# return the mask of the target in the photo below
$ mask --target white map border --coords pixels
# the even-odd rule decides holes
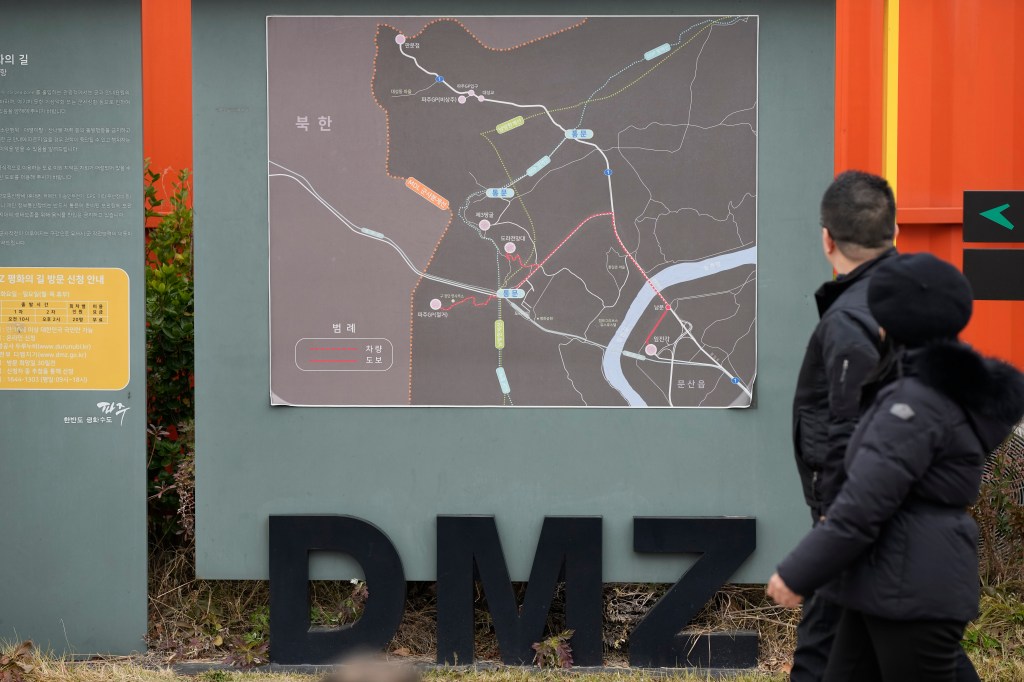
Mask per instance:
[[[268,257],[267,261],[268,331],[268,386],[271,406],[314,408],[425,408],[429,409],[456,408],[491,409],[590,409],[717,410],[747,409],[755,407],[760,334],[754,333],[754,372],[748,384],[751,397],[747,405],[678,405],[565,405],[553,406],[539,405],[421,404],[309,404],[289,402],[278,398],[273,391],[273,320],[270,246],[271,242],[270,207],[270,142],[269,19],[408,19],[479,18],[484,19],[501,18],[586,19],[590,18],[609,19],[679,19],[720,18],[732,15],[704,14],[643,14],[625,15],[591,14],[582,15],[468,14],[450,15],[422,14],[391,15],[385,14],[312,14],[308,15],[272,14],[265,17],[266,128],[267,190],[267,237]],[[760,227],[759,157],[760,137],[760,14],[742,14],[738,15],[757,19],[755,36],[755,126],[757,131],[754,147],[755,180],[754,184],[755,198],[754,251],[759,247]],[[759,302],[759,277],[754,286],[754,328],[757,329]],[[755,268],[759,270],[759,261],[755,260]],[[330,210],[337,210],[328,204]]]

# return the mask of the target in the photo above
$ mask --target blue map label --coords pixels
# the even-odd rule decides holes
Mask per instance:
[[[486,196],[490,198],[511,198],[515,196],[515,191],[511,188],[488,188],[486,191]]]
[[[648,51],[644,55],[644,59],[648,61],[652,60],[670,51],[671,47],[667,42],[657,47]]]
[[[527,169],[526,174],[532,177],[538,172],[549,164],[551,160],[549,156],[545,155],[534,164]]]
[[[497,290],[497,297],[507,299],[521,299],[525,297],[525,291],[521,289],[511,289],[508,288],[504,289]]]
[[[502,393],[506,395],[510,393],[510,388],[509,384],[504,368],[498,367],[496,369],[496,373],[500,387]]]
[[[591,139],[595,136],[593,130],[589,129],[567,129],[564,136],[568,139]]]

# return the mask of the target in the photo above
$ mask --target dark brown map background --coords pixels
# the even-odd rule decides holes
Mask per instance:
[[[271,402],[296,405],[749,406],[756,370],[757,17],[540,18],[268,17],[268,124],[270,212]],[[469,97],[465,103],[402,52],[458,90],[523,105],[545,104],[560,127],[590,129],[611,166],[617,239],[608,216],[595,217],[566,239],[583,219],[611,210],[605,160],[596,149],[568,139],[538,107],[519,108]],[[630,307],[649,284],[619,243],[619,239],[673,307],[669,315],[656,297],[630,317]],[[516,199],[487,199],[484,188],[506,187],[546,154],[552,161],[541,171],[514,184]],[[490,291],[513,286],[529,274],[525,298],[503,302],[451,282]],[[405,186],[410,175],[449,201],[450,211],[442,211]],[[385,361],[365,372],[366,346],[382,345]],[[494,129],[502,121],[541,113],[500,136]],[[504,323],[504,349],[495,348],[495,319]],[[643,54],[665,43],[670,51],[646,61]],[[504,394],[495,370],[501,366],[510,390]],[[490,216],[491,228],[481,232],[478,221]],[[325,131],[317,119],[332,118]],[[306,116],[308,131],[295,125]]]

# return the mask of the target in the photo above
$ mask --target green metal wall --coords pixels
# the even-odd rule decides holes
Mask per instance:
[[[131,207],[111,219],[0,217],[0,231],[83,233],[78,236],[21,236],[0,247],[0,273],[7,267],[120,267],[130,278],[130,381],[120,390],[0,390],[0,640],[33,639],[39,647],[74,653],[126,653],[142,649],[147,625],[145,464],[146,430],[144,321],[140,6],[136,0],[118,0],[90,3],[68,0],[6,4],[0,22],[0,54],[27,54],[26,66],[17,57],[0,81],[0,99],[58,100],[95,99],[93,95],[36,92],[128,90],[127,105],[0,104],[0,128],[15,129],[34,128],[129,127],[128,142],[101,144],[77,141],[69,152],[37,151],[48,144],[27,144],[29,150],[0,153],[3,165],[128,165],[121,172],[70,172],[72,179],[25,179],[25,175],[63,175],[45,169],[24,174],[6,168],[0,176],[0,193],[36,193],[129,194]],[[67,424],[64,417],[98,416],[97,402],[119,402],[128,407],[122,422]],[[63,109],[65,113],[37,113],[32,109]],[[95,236],[96,231],[120,233],[117,237]],[[10,328],[2,324],[6,343]]]
[[[747,410],[467,409],[429,408],[270,408],[269,399],[265,18],[268,14],[381,14],[381,2],[193,0],[197,288],[197,558],[199,575],[209,578],[266,578],[269,514],[348,513],[374,522],[395,541],[410,580],[434,579],[435,514],[495,514],[513,580],[526,580],[543,515],[603,515],[606,581],[675,581],[686,559],[633,555],[631,518],[642,515],[750,515],[758,518],[758,550],[733,579],[742,582],[765,581],[779,558],[809,526],[792,457],[790,407],[799,361],[815,319],[812,292],[830,273],[820,251],[816,205],[832,176],[833,135],[834,6],[815,0],[634,2],[521,2],[514,4],[455,2],[388,2],[385,14],[473,15],[478,14],[758,14],[760,18],[758,349],[757,405]],[[315,565],[316,577],[352,577],[356,570],[343,561],[325,560]],[[527,434],[530,447],[504,447],[494,434]],[[440,416],[463,427],[439,436],[431,427]]]

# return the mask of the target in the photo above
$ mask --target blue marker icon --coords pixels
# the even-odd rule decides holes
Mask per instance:
[[[440,83],[443,82],[444,82],[444,77],[441,75],[437,75],[436,78],[436,82]]]
[[[611,170],[613,169],[607,168],[609,169],[605,169],[604,174],[607,176],[611,176],[613,171]]]
[[[740,383],[740,379],[737,377],[733,377],[731,381],[732,381],[733,384],[738,384]]]

